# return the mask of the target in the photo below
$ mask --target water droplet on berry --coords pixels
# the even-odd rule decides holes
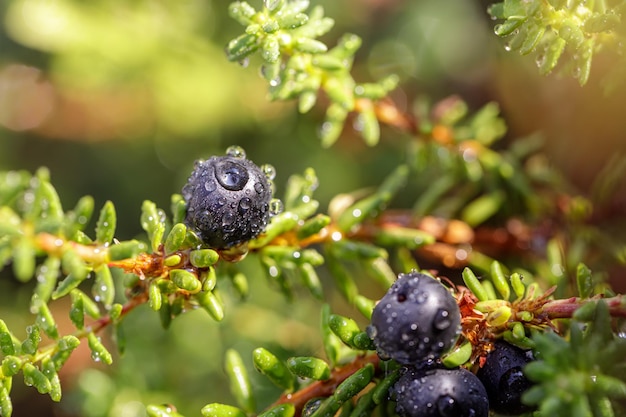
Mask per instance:
[[[238,208],[240,213],[243,213],[249,210],[252,204],[252,200],[251,202],[250,198],[244,197],[239,201]]]
[[[268,164],[265,164],[260,167],[262,171],[268,180],[273,180],[276,176],[276,170],[272,165]]]
[[[437,408],[440,416],[445,417],[454,417],[459,415],[459,412],[456,401],[448,395],[445,395],[440,397],[437,401]]]
[[[236,145],[235,145],[228,147],[226,150],[226,154],[231,157],[244,159],[246,158],[246,154],[245,150],[241,147]]]
[[[214,181],[212,180],[204,182],[204,186],[205,190],[210,193],[216,190],[217,187],[217,183]]]
[[[227,201],[226,202],[226,198],[222,197],[218,199],[217,202],[218,207],[221,207],[225,205]],[[208,211],[207,212],[208,214]]]
[[[265,186],[260,182],[256,182],[254,185],[254,187],[255,191],[259,194],[262,194],[265,190]]]
[[[235,215],[232,212],[228,212],[223,215],[222,220],[222,227],[225,232],[229,232],[233,230],[234,230],[236,221]]]
[[[269,206],[270,214],[271,216],[276,215],[282,212],[284,208],[282,201],[279,199],[275,198],[270,201]]]
[[[230,191],[238,191],[243,189],[247,183],[249,178],[249,174],[247,169],[238,163],[228,160],[218,162],[215,167],[215,176],[221,186]]]
[[[444,330],[448,328],[452,324],[450,319],[449,317],[449,313],[447,310],[443,309],[438,309],[433,320],[433,326],[438,330]]]

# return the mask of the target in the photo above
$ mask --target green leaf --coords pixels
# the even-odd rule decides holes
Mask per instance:
[[[109,351],[105,348],[100,339],[92,331],[88,335],[88,345],[91,351],[91,355],[92,359],[96,362],[102,362],[108,365],[111,365],[113,361],[112,356]]]
[[[170,254],[176,251],[181,249],[186,237],[187,231],[186,225],[182,223],[178,223],[173,226],[166,239],[165,244],[165,253]]]
[[[256,406],[256,402],[253,396],[251,386],[245,366],[241,357],[238,352],[232,349],[228,349],[226,353],[225,364],[225,369],[230,381],[230,388],[233,395],[242,409],[249,413],[254,413]]]
[[[242,60],[254,52],[259,48],[259,39],[256,35],[250,34],[243,34],[229,42],[226,49],[227,59],[234,62]]]
[[[47,336],[54,340],[58,339],[59,337],[58,329],[56,323],[48,306],[46,303],[42,303],[38,306],[36,324],[45,332]]]
[[[345,344],[350,347],[355,347],[353,341],[354,337],[362,332],[356,322],[352,319],[335,314],[331,314],[329,317],[329,324],[330,328],[341,340]]]
[[[112,261],[128,259],[132,258],[143,252],[144,252],[148,249],[145,243],[135,240],[130,240],[111,245],[108,249],[109,259]]]
[[[510,296],[511,289],[508,281],[504,273],[502,265],[499,262],[493,261],[490,267],[491,276],[491,280],[494,284],[495,288],[501,296],[503,300],[509,300]]]
[[[147,416],[152,417],[182,417],[184,416],[176,411],[175,407],[168,405],[150,405],[146,407]]]
[[[342,382],[336,389],[330,398],[322,404],[323,405],[310,416],[312,417],[331,417],[337,412],[342,405],[350,400],[367,386],[373,378],[374,372],[374,368],[372,364],[368,364],[357,371]]]
[[[27,282],[33,277],[35,270],[35,248],[31,239],[25,236],[18,240],[13,249],[13,271],[17,279],[23,282]]]
[[[361,223],[366,219],[375,215],[385,206],[400,189],[404,187],[407,181],[409,173],[409,168],[405,165],[399,165],[395,170],[388,175],[373,195],[360,200],[344,211],[337,220],[337,225],[339,229],[346,232],[352,230],[352,228]]]
[[[24,365],[22,370],[24,375],[24,383],[29,386],[33,386],[42,394],[48,393],[51,391],[52,387],[51,383],[41,371],[32,364],[27,361]]]
[[[273,407],[270,409],[258,415],[258,417],[293,417],[295,413],[295,406],[290,403],[285,403]]]
[[[10,390],[6,388],[4,383],[0,380],[0,414],[4,417],[11,417],[13,409],[11,399],[9,393]]]
[[[198,249],[196,250],[192,250],[189,255],[191,264],[197,268],[207,268],[215,264],[219,259],[219,254],[215,250],[211,249]]]
[[[41,341],[40,328],[36,325],[31,325],[26,328],[27,338],[22,342],[21,347],[21,352],[25,354],[34,355],[36,352]]]
[[[61,400],[62,392],[60,380],[59,376],[55,368],[54,364],[50,358],[46,358],[42,360],[42,372],[47,379],[50,383],[50,387],[49,395],[53,401],[58,402]]]
[[[293,374],[289,370],[285,364],[269,351],[263,348],[258,348],[253,351],[253,364],[258,371],[267,377],[273,383],[277,386],[289,392],[293,391],[295,384],[295,379]]]
[[[103,264],[95,268],[95,279],[92,291],[95,302],[101,302],[107,309],[113,304],[115,296],[115,289],[113,279],[109,267]]]
[[[247,417],[246,413],[242,410],[236,407],[228,405],[216,403],[212,403],[205,406],[201,409],[201,413],[203,417]]]
[[[107,244],[111,243],[113,239],[115,234],[116,222],[116,214],[114,205],[111,201],[107,201],[101,210],[99,218],[96,227],[96,240],[98,243]]]
[[[57,343],[56,348],[56,352],[52,355],[51,359],[53,362],[57,371],[58,372],[70,356],[73,351],[80,345],[80,340],[76,337],[72,335],[68,335],[62,337]]]
[[[25,360],[16,356],[10,355],[5,357],[2,361],[1,369],[4,377],[11,377],[17,374],[21,370]]]
[[[221,321],[224,317],[224,308],[223,304],[219,298],[211,291],[203,291],[194,295],[199,304],[210,314],[213,319],[217,321]]]
[[[486,301],[490,299],[482,284],[471,269],[466,267],[462,272],[462,277],[465,284],[480,301]]]
[[[174,269],[169,272],[170,278],[175,285],[179,288],[188,292],[195,293],[201,290],[202,285],[200,281],[196,275],[186,270],[180,269]]]
[[[594,287],[594,283],[591,271],[586,265],[580,263],[577,267],[576,273],[577,285],[578,289],[579,297],[583,298],[587,298],[593,295]]]
[[[469,225],[473,227],[480,225],[496,214],[505,202],[505,194],[501,190],[497,190],[488,194],[485,194],[477,198],[468,204],[463,210],[461,214],[461,219]]]
[[[313,357],[292,357],[287,360],[287,366],[290,371],[297,376],[303,378],[308,378],[316,380],[327,380],[330,376],[330,369],[328,364],[321,359]]]

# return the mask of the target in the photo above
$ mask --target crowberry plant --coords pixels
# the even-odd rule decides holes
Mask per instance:
[[[55,415],[178,417],[200,413],[205,417],[280,417],[449,416],[534,413],[534,417],[618,417],[626,415],[626,296],[619,294],[626,254],[623,191],[626,161],[615,149],[593,181],[583,191],[557,170],[539,134],[518,138],[523,95],[493,84],[477,86],[478,79],[503,81],[500,55],[474,57],[473,62],[490,62],[489,70],[457,70],[457,52],[490,53],[494,50],[474,42],[496,31],[506,49],[533,56],[541,73],[571,74],[585,89],[580,91],[553,77],[543,84],[552,90],[528,95],[547,121],[557,120],[557,129],[542,129],[548,141],[561,136],[576,144],[586,128],[594,140],[607,137],[620,105],[597,92],[620,92],[625,67],[624,1],[507,0],[496,3],[472,21],[472,2],[406,2],[352,2],[358,13],[346,13],[330,1],[345,27],[372,19],[366,37],[338,33],[321,5],[302,0],[233,1],[228,8],[217,2],[105,2],[8,0],[2,3],[0,92],[0,196],[0,417],[42,414],[29,409],[34,398],[52,400]],[[467,101],[456,95],[431,102],[415,92],[425,92],[427,71],[450,76],[440,85],[467,90]],[[88,191],[110,186],[102,195],[76,197],[73,207],[65,206],[83,180],[58,189],[52,184],[93,174],[99,178]],[[599,108],[577,130],[572,97]],[[57,138],[94,139],[94,148],[80,144],[33,147]],[[230,42],[227,14],[244,27]],[[494,88],[510,124],[495,102],[479,103]],[[101,365],[86,372],[81,348]],[[257,96],[287,104],[259,109]],[[274,168],[252,163],[264,157],[280,169],[274,188]],[[128,189],[119,202],[103,201]],[[291,108],[312,116],[293,118]]]

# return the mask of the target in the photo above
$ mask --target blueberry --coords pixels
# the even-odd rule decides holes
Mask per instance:
[[[269,204],[272,197],[271,185],[266,175],[257,165],[241,156],[212,156],[207,160],[196,161],[194,169],[182,191],[183,197],[188,205],[185,223],[195,231],[204,243],[213,248],[222,249],[236,245],[256,237],[262,232],[267,224],[270,213]]]
[[[532,383],[522,372],[523,367],[534,359],[532,352],[523,350],[504,341],[499,340],[495,344],[495,349],[487,354],[486,360],[482,367],[478,370],[477,375],[487,390],[492,410],[502,415],[517,415],[534,410],[534,408],[521,403],[521,397],[524,392],[531,387]]]
[[[396,411],[400,417],[487,417],[489,413],[489,402],[485,388],[475,375],[463,368],[452,369],[434,368],[425,368],[417,369],[413,367],[406,367],[405,372],[390,389],[390,398],[396,402]]]
[[[455,299],[449,291],[437,280],[427,275],[415,271],[408,274],[400,274],[397,280],[374,308],[370,325],[367,330],[369,335],[373,340],[379,355],[382,359],[393,359],[403,364],[408,364],[437,359],[455,343],[460,333],[460,311]]]

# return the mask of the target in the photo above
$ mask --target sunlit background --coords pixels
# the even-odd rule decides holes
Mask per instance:
[[[247,68],[226,60],[223,46],[243,29],[227,16],[227,0],[2,0],[0,6],[0,170],[48,167],[66,209],[87,193],[94,196],[98,208],[107,200],[114,201],[118,214],[118,237],[125,240],[141,233],[139,218],[141,202],[147,198],[167,209],[171,194],[180,191],[195,159],[223,153],[228,145],[240,144],[254,162],[274,164],[279,174],[276,181],[279,195],[287,177],[310,166],[317,171],[321,183],[317,195],[324,207],[334,194],[378,184],[381,177],[402,160],[405,137],[393,130],[384,128],[381,145],[370,150],[348,129],[334,149],[323,150],[315,135],[323,115],[319,109],[300,116],[292,103],[269,103],[254,59]],[[434,100],[458,93],[474,110],[490,100],[498,101],[510,125],[508,140],[537,131],[543,132],[551,162],[562,169],[575,185],[585,190],[612,155],[626,152],[625,93],[621,89],[606,97],[601,86],[602,72],[612,65],[610,54],[595,59],[590,82],[583,89],[570,77],[540,77],[533,62],[505,51],[502,42],[493,35],[493,23],[485,12],[488,1],[447,0],[317,0],[337,25],[323,40],[331,46],[345,32],[357,33],[365,41],[356,58],[354,74],[357,81],[372,81],[394,72],[400,76],[402,86],[392,94],[399,106],[410,111],[416,98],[424,95]],[[156,315],[145,309],[132,314],[124,327],[129,336],[126,353],[109,368],[94,365],[86,349],[63,369],[64,398],[59,405],[19,383],[14,384],[15,416],[144,417],[144,403],[174,403],[185,416],[198,415],[203,404],[216,401],[231,402],[220,363],[225,347],[237,348],[248,362],[251,350],[261,344],[280,354],[320,354],[318,327],[319,303],[305,295],[290,305],[260,277],[251,276],[252,297],[244,303],[232,298],[224,321],[218,325],[199,310],[176,319],[168,332],[161,329]],[[13,328],[23,328],[33,318],[23,316],[33,286],[18,285],[6,272],[0,278],[0,314]],[[268,402],[276,393],[261,385],[255,387]],[[337,300],[337,312],[348,308]],[[51,304],[62,313],[68,306]]]

